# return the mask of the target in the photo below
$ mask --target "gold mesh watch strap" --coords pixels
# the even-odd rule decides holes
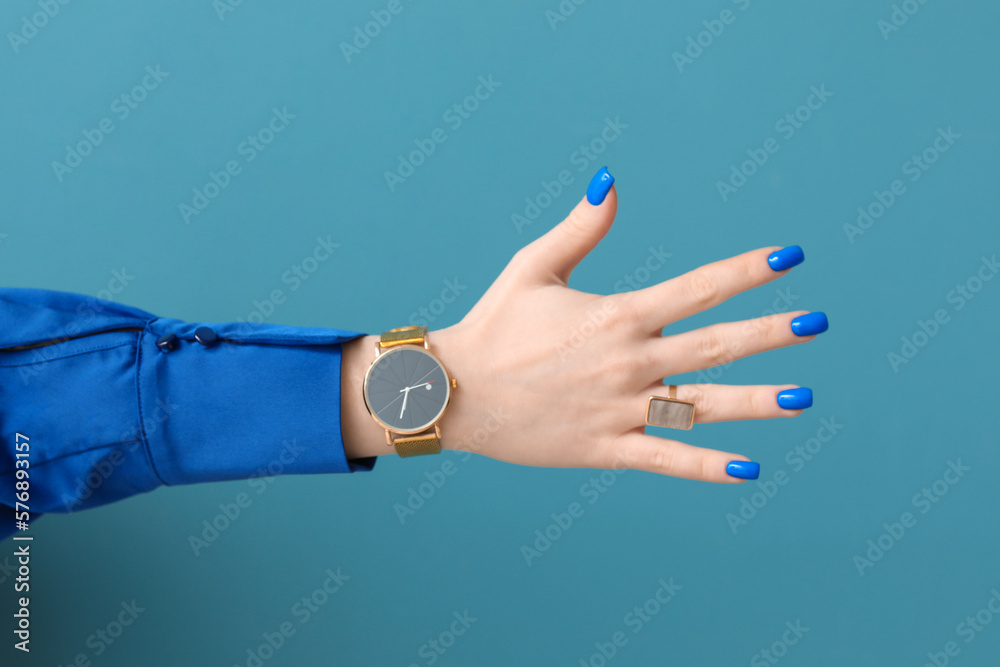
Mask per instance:
[[[381,348],[386,348],[403,344],[412,344],[424,346],[428,330],[426,326],[410,326],[392,329],[381,334],[380,341]]]
[[[439,454],[441,450],[439,439],[433,435],[429,436],[424,435],[408,437],[395,438],[393,442],[397,454],[401,457],[406,457],[433,454]]]

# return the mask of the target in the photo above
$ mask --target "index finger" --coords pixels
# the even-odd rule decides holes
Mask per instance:
[[[773,246],[752,251],[723,260],[707,264],[684,274],[658,284],[630,293],[628,298],[633,299],[642,325],[658,331],[668,324],[711,308],[740,293],[776,279],[804,260],[804,254],[800,246],[779,247]]]

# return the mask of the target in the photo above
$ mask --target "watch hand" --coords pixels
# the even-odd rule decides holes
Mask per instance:
[[[418,387],[425,386],[429,389],[431,389],[429,385],[437,381],[430,381],[428,382],[427,382],[410,387],[410,389],[414,389]]]
[[[385,412],[394,405],[397,400],[399,400],[398,396],[375,412],[380,415]]]
[[[399,391],[404,392],[404,398],[400,415],[400,418],[402,418],[405,411],[406,404],[408,396],[408,393],[411,387],[407,387]]]
[[[421,381],[425,377],[430,374],[436,369],[432,368],[431,368],[418,379],[417,378],[417,382]]]

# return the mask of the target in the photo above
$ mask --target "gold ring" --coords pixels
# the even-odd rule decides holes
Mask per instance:
[[[687,430],[692,428],[695,415],[695,407],[694,403],[678,400],[676,396],[677,386],[672,384],[667,387],[667,397],[650,396],[648,400],[645,423],[649,425],[670,428]]]

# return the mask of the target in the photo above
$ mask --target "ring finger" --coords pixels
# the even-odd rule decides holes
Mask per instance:
[[[676,399],[695,404],[694,423],[706,423],[753,419],[765,419],[796,416],[812,405],[812,389],[791,385],[747,385],[741,386],[714,384],[677,384]],[[657,383],[640,396],[643,411],[650,396],[667,397],[667,386]]]

